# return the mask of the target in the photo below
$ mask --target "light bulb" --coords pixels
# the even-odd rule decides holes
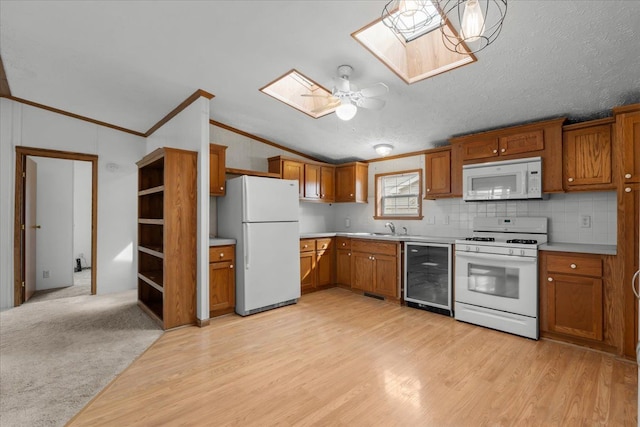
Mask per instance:
[[[484,34],[484,17],[478,0],[466,0],[461,27],[464,41],[473,42],[479,39]]]
[[[341,100],[341,104],[335,111],[338,118],[345,121],[351,120],[356,115],[357,111],[357,105],[352,104],[348,99],[344,98]]]

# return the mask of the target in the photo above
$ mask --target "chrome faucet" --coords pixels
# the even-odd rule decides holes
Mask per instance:
[[[408,231],[406,227],[403,226],[402,229],[403,229],[403,233],[404,235],[408,235]]]
[[[395,229],[395,225],[391,222],[387,222],[385,225],[385,227],[389,227],[390,231],[391,229],[392,234],[394,234],[396,233]]]

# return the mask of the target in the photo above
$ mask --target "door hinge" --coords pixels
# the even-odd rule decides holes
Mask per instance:
[[[25,224],[22,224],[21,226],[21,230],[25,230]]]
[[[21,283],[22,288],[25,288],[25,283],[23,280]]]

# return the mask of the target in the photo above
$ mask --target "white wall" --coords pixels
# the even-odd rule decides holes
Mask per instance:
[[[145,152],[149,153],[160,147],[168,147],[179,148],[198,152],[198,212],[197,219],[198,223],[197,232],[197,319],[205,320],[209,318],[209,261],[208,257],[209,239],[209,182],[209,100],[201,97],[160,128],[147,139],[147,148]]]
[[[91,163],[84,161],[73,161],[73,264],[75,268],[75,259],[80,257],[82,268],[90,267],[91,259],[91,222],[92,178]]]
[[[145,155],[145,139],[136,136],[61,115],[1,98],[0,103],[1,130],[0,135],[1,164],[0,173],[0,239],[1,243],[0,266],[0,308],[13,307],[13,220],[15,153],[15,146],[25,146],[92,154],[98,154],[98,189],[97,292],[101,294],[136,288],[133,248],[136,231],[137,205],[137,167],[135,162]],[[108,163],[114,164],[115,168],[106,169]]]
[[[462,237],[472,234],[472,219],[476,216],[537,216],[548,217],[550,241],[560,242],[615,245],[617,238],[617,197],[614,191],[608,192],[580,192],[550,195],[548,200],[485,202],[464,202],[460,198],[423,201],[423,220],[393,220],[397,231],[402,231],[401,227],[407,227],[409,234],[421,235]],[[334,224],[336,231],[359,231],[388,232],[384,227],[386,220],[373,220],[375,205],[375,174],[414,169],[422,169],[424,182],[424,155],[369,163],[369,187],[368,204],[335,204]],[[591,228],[580,228],[580,215],[587,215],[591,217]],[[350,218],[351,227],[347,228],[344,223]]]
[[[73,161],[38,157],[31,157],[37,164],[36,206],[36,223],[42,227],[36,231],[36,290],[40,290],[71,286],[73,282]],[[49,277],[44,276],[46,270]]]

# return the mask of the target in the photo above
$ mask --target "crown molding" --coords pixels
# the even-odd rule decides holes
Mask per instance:
[[[204,97],[210,100],[215,96],[201,89],[198,89],[184,101],[173,110],[170,112],[153,126],[149,130],[142,135],[148,137],[178,114],[189,106],[194,102],[201,97]]]

